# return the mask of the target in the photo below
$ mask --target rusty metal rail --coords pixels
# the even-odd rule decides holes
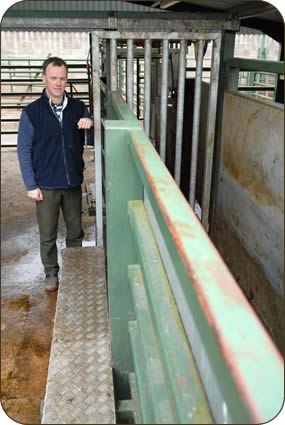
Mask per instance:
[[[263,423],[272,419],[279,411],[283,402],[284,379],[282,358],[197,218],[141,127],[140,123],[117,93],[112,93],[110,101],[113,119],[104,121],[106,185],[107,243],[109,297],[113,366],[119,409],[132,411],[137,423],[200,423]]]

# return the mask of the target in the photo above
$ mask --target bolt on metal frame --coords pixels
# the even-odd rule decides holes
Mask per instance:
[[[95,169],[97,246],[103,246],[103,211],[101,143],[100,71],[98,58],[100,40],[110,40],[110,88],[111,92],[117,91],[118,86],[117,47],[117,40],[127,40],[127,79],[126,84],[127,102],[131,110],[133,105],[133,86],[134,40],[144,40],[144,130],[148,138],[150,133],[151,109],[151,86],[152,40],[162,40],[162,47],[160,116],[160,144],[159,153],[161,158],[165,163],[166,151],[167,129],[168,76],[169,42],[175,41],[180,43],[177,114],[176,127],[176,141],[175,176],[176,184],[180,184],[183,127],[185,82],[187,45],[190,41],[197,44],[197,63],[196,70],[192,146],[189,201],[193,209],[195,205],[195,196],[199,135],[203,56],[203,50],[206,43],[212,42],[212,56],[207,123],[203,189],[202,198],[202,223],[205,229],[208,230],[208,224],[211,188],[211,184],[216,118],[221,42],[221,31],[190,32],[144,31],[92,31],[93,61],[93,90],[95,137]]]

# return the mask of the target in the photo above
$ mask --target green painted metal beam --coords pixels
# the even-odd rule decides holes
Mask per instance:
[[[161,348],[167,373],[170,378],[167,361],[166,346],[156,316],[163,310],[165,325],[172,322],[165,314],[165,298],[160,298],[156,288],[150,290],[154,265],[146,262],[151,247],[146,242],[146,234],[134,223],[141,223],[140,219],[132,220],[132,225],[138,229],[132,234],[128,218],[128,200],[144,200],[147,212],[182,323],[194,356],[215,421],[219,423],[263,423],[270,420],[277,414],[283,403],[284,381],[283,360],[251,307],[180,191],[141,128],[139,121],[118,119],[118,114],[129,116],[121,101],[113,95],[113,110],[115,121],[105,121],[107,229],[107,241],[112,349],[115,373],[128,380],[133,367],[128,330],[128,322],[134,320],[134,307],[131,296],[127,273],[128,265],[141,263],[143,278],[156,334],[163,343]],[[131,336],[132,344],[139,342],[137,336]],[[152,281],[157,284],[155,277]]]
[[[139,328],[136,321],[130,321],[128,324],[128,329],[130,337],[131,349],[132,349],[133,359],[136,381],[137,389],[139,400],[139,406],[142,423],[150,424],[155,423],[155,418],[154,407],[152,401],[150,397],[149,387],[149,383],[146,370],[147,367],[142,344]]]
[[[135,424],[143,424],[142,419],[140,405],[140,401],[138,392],[137,385],[136,377],[134,372],[129,373],[129,379],[130,387],[131,397],[133,401],[133,405],[134,409],[133,414],[134,415],[133,419]]]
[[[130,130],[132,142],[129,146],[154,213],[158,228],[168,252],[176,280],[172,288],[175,292],[176,300],[204,385],[216,421],[222,419],[240,423],[252,423],[268,421],[274,417],[282,406],[284,385],[283,362],[272,341],[205,232],[152,145],[142,130]]]
[[[147,378],[148,396],[153,406],[154,418],[154,423],[177,423],[176,407],[173,401],[171,391],[168,384],[166,371],[163,366],[162,357],[159,341],[155,333],[147,298],[140,266],[136,265],[129,265],[129,278],[133,299],[141,343],[142,353],[144,357],[145,372]],[[143,419],[145,410],[141,409]],[[138,364],[139,369],[142,364]]]
[[[275,73],[280,75],[284,75],[284,63],[281,61],[276,61],[257,59],[252,59],[240,58],[237,57],[230,59],[227,63],[228,68],[237,69],[241,71],[253,71],[260,72]]]
[[[138,125],[138,121],[136,115],[131,111],[126,103],[118,92],[112,92],[111,97],[111,102],[116,112],[117,116],[119,120],[126,120],[135,121]]]
[[[121,399],[129,399],[128,382],[128,374],[133,371],[132,359],[128,333],[128,321],[134,318],[133,308],[128,281],[128,264],[137,262],[128,216],[128,199],[141,199],[143,195],[143,188],[128,148],[128,132],[120,121],[113,121],[105,121],[105,154],[106,204],[107,264],[111,334],[112,355],[116,390]]]
[[[133,269],[131,285],[137,320],[140,325],[150,327],[152,320],[160,344],[163,357],[164,368],[167,373],[169,389],[171,388],[173,400],[173,410],[177,410],[178,423],[188,423],[211,424],[212,420],[208,405],[196,367],[171,290],[161,259],[155,239],[142,201],[129,201],[129,213],[134,235],[135,243],[144,277],[143,279],[139,270]],[[148,302],[152,319],[150,319],[150,313],[146,312],[147,318],[143,314],[143,307],[139,311],[140,303],[140,298],[144,300],[145,311]]]

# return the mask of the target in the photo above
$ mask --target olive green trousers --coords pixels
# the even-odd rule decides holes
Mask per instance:
[[[82,222],[81,218],[82,210],[82,194],[81,187],[63,190],[59,189],[41,189],[43,196],[43,201],[36,201],[37,217],[39,226],[40,242],[40,254],[46,276],[56,276],[59,270],[57,246],[58,224],[61,210],[66,228],[66,247],[78,247],[82,246],[82,241],[84,234],[82,227]]]

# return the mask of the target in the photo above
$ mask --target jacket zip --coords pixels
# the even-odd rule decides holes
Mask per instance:
[[[60,126],[61,132],[61,138],[62,144],[63,156],[65,169],[67,181],[68,185],[71,186],[69,177],[67,169],[66,156],[65,157],[64,142],[63,125],[63,115],[64,111],[62,111],[62,120],[60,120],[53,110],[52,111],[50,107],[50,111],[57,120]]]
[[[63,155],[65,168],[67,180],[69,186],[71,186],[69,177],[67,169],[66,156],[65,157],[64,142],[63,125],[62,121],[58,120],[60,124],[61,130],[62,147],[63,151]],[[63,121],[63,117],[62,115],[62,119]]]

